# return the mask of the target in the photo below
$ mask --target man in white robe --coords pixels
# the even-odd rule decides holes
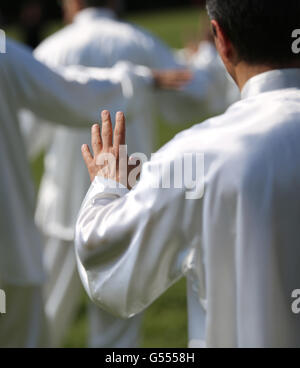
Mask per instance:
[[[50,128],[46,125],[44,129],[33,124],[31,129],[36,137],[36,147],[33,153],[46,146],[45,171],[41,185],[36,214],[36,221],[46,237],[45,262],[49,275],[46,291],[47,296],[46,313],[51,325],[54,344],[59,347],[81,299],[81,287],[78,275],[73,247],[74,241],[73,231],[79,209],[89,185],[85,167],[78,151],[78,145],[87,140],[91,131],[64,127]],[[35,51],[35,57],[50,66],[81,64],[85,66],[102,67],[110,67],[123,60],[155,69],[181,68],[169,47],[149,33],[137,27],[118,20],[116,12],[107,6],[115,2],[103,0],[63,0],[65,19],[71,24],[48,38]],[[130,153],[143,151],[148,155],[154,150],[155,123],[154,119],[159,113],[168,121],[175,123],[191,120],[197,121],[200,116],[223,112],[228,105],[225,98],[227,85],[225,70],[216,60],[217,56],[215,52],[204,56],[194,69],[198,74],[185,92],[166,92],[142,90],[135,95],[135,109],[127,113],[128,129],[128,145]],[[90,321],[89,347],[137,347],[140,322],[140,316],[130,321],[117,320],[91,305],[89,309]],[[65,151],[63,161],[60,155],[61,150]],[[57,184],[54,189],[53,182]]]
[[[6,293],[7,307],[7,314],[0,317],[0,347],[31,347],[48,346],[48,332],[45,325],[42,286],[45,280],[42,258],[42,241],[34,223],[34,211],[35,201],[34,188],[19,127],[18,112],[21,108],[28,108],[43,119],[53,120],[59,124],[80,127],[87,126],[98,118],[99,106],[114,108],[121,101],[124,108],[129,111],[137,87],[139,91],[144,87],[148,89],[152,82],[151,72],[142,67],[135,67],[127,65],[121,65],[112,69],[100,69],[77,67],[50,69],[33,58],[31,52],[12,41],[7,40],[6,54],[0,54],[0,168],[1,172],[0,197],[1,210],[0,223],[0,288]]]
[[[300,286],[300,234],[299,230],[300,204],[299,194],[300,188],[300,65],[299,56],[292,53],[292,30],[297,28],[300,1],[289,2],[260,0],[243,1],[237,0],[206,0],[215,34],[216,45],[223,62],[242,92],[242,100],[234,104],[221,116],[213,118],[178,135],[155,155],[150,162],[143,166],[141,177],[135,188],[130,191],[123,185],[116,183],[120,176],[100,163],[101,154],[108,151],[116,155],[118,145],[125,143],[123,114],[118,115],[115,141],[112,149],[111,125],[108,115],[104,113],[102,140],[95,144],[100,135],[99,126],[93,128],[93,157],[85,144],[82,149],[93,183],[79,214],[76,233],[76,249],[81,277],[87,292],[97,305],[124,318],[140,313],[170,286],[187,273],[192,275],[203,310],[195,302],[197,319],[190,315],[194,328],[192,345],[212,347],[300,347],[300,317],[292,311],[294,290]],[[195,158],[191,163],[183,166],[182,176],[174,164],[188,153]],[[189,173],[199,170],[199,176],[193,175],[184,187],[177,184],[185,172]],[[190,199],[191,191],[203,196],[201,199]],[[168,177],[171,183],[170,189],[162,189]],[[204,166],[195,159],[204,155]],[[160,189],[154,189],[158,182]]]

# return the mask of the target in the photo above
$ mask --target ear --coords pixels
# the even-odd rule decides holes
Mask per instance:
[[[216,20],[212,20],[211,22],[214,36],[215,40],[216,47],[221,57],[226,64],[229,61],[233,62],[234,52],[233,46],[232,44],[225,33],[220,25]]]

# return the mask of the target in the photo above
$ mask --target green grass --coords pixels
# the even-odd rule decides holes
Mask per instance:
[[[88,325],[89,325],[87,317],[88,308],[87,307],[89,302],[88,297],[85,295],[83,295],[81,304],[78,307],[78,311],[75,319],[73,324],[68,332],[67,332],[65,340],[63,344],[63,348],[86,348],[88,339]]]
[[[176,347],[179,348],[187,346],[187,328],[186,297],[185,282],[183,279],[171,288],[151,306],[146,310],[142,331],[142,346],[148,348]],[[182,10],[165,11],[161,13],[135,14],[128,17],[129,21],[137,24],[148,29],[173,47],[182,47],[184,42],[185,35],[196,33],[200,26],[200,12],[196,9],[180,9]],[[67,335],[64,343],[64,347],[85,347],[87,339],[88,330],[86,312],[87,298],[83,297],[82,302],[78,310],[77,316],[70,330]],[[188,126],[180,126],[171,128],[163,122],[159,121],[157,126],[158,130],[158,146],[160,146],[169,140],[179,131]],[[42,156],[33,164],[33,172],[36,183],[38,184],[43,171],[43,167]],[[59,24],[53,24],[47,28],[46,35],[58,29]],[[15,27],[10,33],[16,38],[21,39],[21,36]],[[203,21],[203,13],[201,18]]]
[[[173,286],[148,309],[146,313],[143,325],[143,347],[148,348],[178,348],[187,347],[187,321],[186,298],[186,284],[184,279]]]
[[[142,326],[141,347],[148,348],[183,348],[187,346],[187,324],[186,295],[185,280],[181,280],[167,291],[165,294],[156,301],[146,310]],[[78,308],[76,319],[67,334],[63,347],[68,348],[86,347],[88,335],[87,310],[87,305],[88,301],[87,297],[83,297],[81,305]]]
[[[198,37],[203,25],[203,17],[206,16],[197,9],[184,9],[167,10],[156,12],[151,12],[146,15],[144,14],[134,14],[127,17],[128,21],[136,24],[149,30],[173,48],[182,48],[189,37]]]

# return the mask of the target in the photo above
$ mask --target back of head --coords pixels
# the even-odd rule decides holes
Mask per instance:
[[[292,44],[293,40],[292,35],[293,31],[300,28],[300,0],[295,0],[207,0],[207,7],[210,17],[218,22],[235,48],[241,60],[253,65],[258,64],[274,66],[283,66],[295,62],[299,60],[299,55],[292,52]]]
[[[84,7],[88,8],[93,7],[97,7],[108,8],[112,10],[118,15],[121,16],[124,10],[124,1],[122,0],[83,0],[84,4]]]
[[[83,10],[87,8],[96,7],[103,7],[110,8],[114,10],[115,10],[115,5],[118,0],[71,0],[65,1],[61,1],[63,7],[64,17],[66,23],[72,23],[76,15]]]
[[[87,8],[88,7],[108,7],[110,4],[109,0],[84,0],[84,2]]]

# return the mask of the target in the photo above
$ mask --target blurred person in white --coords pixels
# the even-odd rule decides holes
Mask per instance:
[[[193,328],[189,346],[226,347],[300,347],[300,317],[292,312],[292,292],[300,286],[300,234],[299,229],[300,207],[300,64],[299,55],[292,53],[292,33],[299,23],[300,1],[294,0],[288,2],[263,0],[206,0],[214,32],[217,49],[227,69],[241,91],[242,100],[233,104],[224,114],[206,121],[178,135],[158,152],[151,161],[143,166],[140,180],[132,190],[126,189],[127,181],[115,186],[118,175],[109,175],[108,167],[98,165],[99,154],[107,151],[117,152],[117,146],[125,141],[123,114],[117,116],[117,139],[112,150],[112,130],[109,115],[103,112],[102,138],[98,124],[93,127],[93,156],[86,144],[81,148],[93,183],[80,211],[76,231],[76,249],[80,274],[88,294],[96,304],[116,315],[129,318],[144,310],[173,284],[188,272],[194,274],[194,286],[197,285],[198,305],[188,316]],[[176,174],[176,184],[181,177],[174,165],[187,153],[204,155],[204,176],[193,184],[194,189],[206,184],[202,199],[187,199],[187,193],[191,188],[171,184],[171,189],[162,189],[166,173],[171,172],[170,183]],[[195,159],[185,170],[196,173],[197,165]],[[160,189],[155,189],[154,183],[160,183]],[[202,312],[197,312],[201,304]]]
[[[226,108],[236,101],[240,100],[240,91],[227,71],[217,51],[209,19],[202,14],[200,20],[202,30],[197,37],[189,38],[187,37],[185,48],[175,51],[176,60],[185,68],[190,68],[194,70],[201,69],[205,66],[209,69],[211,74],[215,76],[215,81],[223,81],[222,98],[223,104]],[[203,118],[207,118],[204,115]]]
[[[76,127],[89,126],[92,121],[98,120],[99,107],[109,107],[113,110],[121,104],[128,112],[135,101],[134,96],[137,91],[151,87],[153,80],[151,72],[146,68],[121,64],[113,68],[105,69],[74,67],[50,69],[33,58],[31,51],[7,39],[6,54],[0,54],[0,174],[0,288],[5,291],[7,298],[7,313],[0,318],[0,347],[46,347],[50,345],[48,328],[45,318],[42,290],[45,279],[42,257],[42,240],[34,222],[35,193],[26,154],[25,144],[22,139],[18,118],[18,111],[23,108],[29,109],[42,119],[48,119],[59,124]],[[158,74],[154,79],[160,84]],[[60,153],[64,155],[64,149]]]
[[[53,340],[56,346],[60,345],[63,337],[73,319],[79,303],[82,292],[75,261],[73,230],[80,205],[89,186],[85,173],[85,168],[77,148],[90,136],[90,131],[60,127],[55,129],[43,128],[38,129],[27,119],[35,138],[36,147],[31,147],[36,155],[42,147],[46,147],[45,171],[40,190],[35,220],[46,237],[45,262],[49,277],[46,290],[47,299],[46,312],[52,328]],[[177,61],[173,53],[166,45],[149,33],[137,27],[121,21],[117,18],[117,8],[120,2],[112,0],[62,0],[65,21],[70,24],[44,41],[35,51],[35,57],[51,66],[79,64],[87,66],[108,67],[115,65],[118,61],[123,60],[157,69],[183,68]],[[224,67],[216,71],[215,61],[210,54],[208,59],[203,58],[195,70],[194,81],[182,92],[140,91],[135,97],[136,101],[135,108],[127,115],[128,127],[128,145],[130,152],[142,152],[149,156],[154,148],[155,125],[154,118],[161,114],[170,123],[180,123],[190,120],[198,120],[199,116],[223,112],[228,105],[224,98],[227,86]],[[128,321],[113,318],[91,304],[89,308],[90,324],[89,347],[136,347],[139,343],[139,330],[141,322],[140,316]],[[62,160],[61,154],[62,150],[66,151]]]

